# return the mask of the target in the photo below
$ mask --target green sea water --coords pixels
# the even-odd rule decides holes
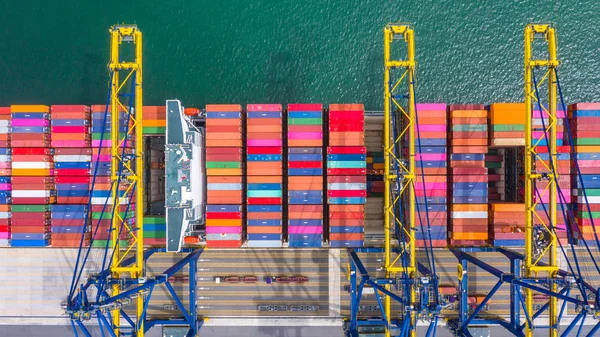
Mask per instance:
[[[364,102],[369,110],[382,109],[382,74],[383,28],[386,23],[401,21],[415,23],[418,69],[418,102],[485,103],[522,100],[523,27],[530,22],[554,22],[557,27],[562,84],[567,102],[600,101],[600,4],[597,0],[565,1],[442,1],[420,0],[403,1],[371,0],[279,0],[115,1],[111,0],[97,1],[5,1],[0,12],[0,105],[29,103],[50,104],[103,104],[107,93],[108,29],[114,23],[136,23],[144,33],[144,105],[163,104],[166,98],[179,98],[188,106],[201,106],[208,103]]]

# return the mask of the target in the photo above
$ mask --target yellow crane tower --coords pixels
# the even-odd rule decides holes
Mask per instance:
[[[558,66],[555,28],[549,24],[530,24],[525,27],[524,60],[524,87],[526,114],[525,121],[525,197],[526,214],[525,277],[530,278],[540,276],[546,276],[553,280],[557,275],[559,270],[557,263],[557,239],[554,228],[556,224],[557,196],[557,180],[558,174],[555,169],[557,154],[557,91],[556,70]],[[541,137],[532,137],[532,124],[534,105],[540,109],[541,118],[548,120],[544,131],[548,134],[549,154],[549,160],[540,160],[537,151],[539,145],[544,138],[543,132]],[[549,300],[548,314],[549,318],[549,337],[558,337],[557,322],[558,318],[557,297],[551,296]],[[538,57],[539,51],[534,55],[534,40],[543,40],[547,45],[547,54],[543,57]],[[548,195],[548,218],[535,208],[540,202],[538,196]],[[525,288],[525,294],[526,310],[530,313],[534,312],[533,291],[529,288]],[[547,103],[537,101],[544,82],[547,82]],[[535,183],[541,180],[548,180],[548,187],[536,194]],[[533,337],[533,328],[528,322],[525,327],[525,337]],[[535,76],[536,69],[543,69],[539,82]],[[547,243],[541,246],[534,236],[547,238],[541,241]],[[557,284],[553,282],[549,290],[557,293]]]
[[[143,140],[142,133],[142,33],[135,25],[116,25],[110,28],[111,37],[109,70],[111,74],[112,87],[110,100],[111,124],[111,159],[112,207],[111,239],[113,253],[110,268],[111,275],[115,279],[129,278],[140,279],[144,277],[143,208],[143,197],[144,193],[143,178],[142,145]],[[136,337],[144,337],[144,294],[138,293],[136,300],[136,314],[138,322],[136,329]],[[119,335],[121,316],[120,308],[111,311],[114,334]],[[129,218],[127,213],[122,213],[122,205],[126,205],[130,200],[135,202],[135,207],[125,206],[133,211],[133,219]],[[127,245],[121,245],[120,234],[125,231],[131,234]],[[112,296],[119,295],[122,286],[117,282],[112,285]],[[134,257],[133,263],[125,265],[124,259]],[[125,46],[134,48],[132,50],[124,50]]]
[[[390,24],[386,26],[384,30],[384,162],[385,166],[384,177],[385,188],[384,193],[385,267],[387,277],[394,277],[401,273],[406,283],[403,291],[409,306],[415,307],[416,295],[414,284],[406,284],[415,277],[416,269],[415,242],[415,194],[414,190],[415,174],[415,103],[414,88],[415,54],[414,31],[410,24]],[[388,327],[392,318],[390,297],[386,296],[384,305]],[[391,244],[393,231],[402,242],[396,251]],[[408,204],[405,216],[398,211],[407,194]],[[416,315],[414,311],[410,315],[410,326],[415,327]],[[412,328],[410,335],[415,337],[416,331]],[[403,54],[404,58],[400,57],[396,58],[398,54]],[[391,335],[388,328],[386,336]],[[404,45],[404,48],[396,46],[399,44]],[[399,50],[392,50],[395,45]]]

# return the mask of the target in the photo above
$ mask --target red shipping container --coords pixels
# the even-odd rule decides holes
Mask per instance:
[[[241,212],[206,212],[206,219],[241,219]]]
[[[12,148],[11,151],[13,155],[52,155],[53,153],[53,149],[43,148]]]
[[[328,197],[366,197],[366,190],[328,190],[327,195],[328,193]]]
[[[282,204],[282,198],[272,198],[254,197],[250,197],[248,198],[247,199],[247,203],[250,205],[278,205]]]
[[[0,232],[4,233],[6,232],[10,232],[10,226],[8,225],[0,225]]]
[[[323,162],[321,161],[288,161],[288,167],[291,168],[322,168],[323,166]]]
[[[36,198],[23,198],[13,197],[12,200],[12,204],[27,205],[27,204],[38,205],[43,205],[51,203],[53,203],[54,199],[55,198],[46,198],[42,197]]]
[[[365,117],[364,111],[360,110],[342,111],[336,111],[330,110],[328,116],[329,114],[329,121],[331,125],[333,123],[331,122],[341,121],[339,122],[344,123],[345,121],[354,120],[364,120],[364,115]]]
[[[366,154],[366,147],[360,146],[346,146],[342,147],[328,147],[327,149],[327,153],[330,154]]]
[[[55,169],[54,172],[56,176],[89,176],[94,173],[89,169],[64,169],[60,168],[62,169]]]
[[[282,147],[247,147],[247,154],[272,154],[277,155],[277,154],[281,155],[282,153]]]
[[[361,169],[363,168],[358,169],[354,168],[342,169],[337,168],[339,169],[327,169],[327,174],[330,175],[365,175],[366,173],[366,169]]]
[[[353,123],[355,124],[330,125],[329,127],[329,131],[332,132],[364,132],[364,124],[358,123]]]
[[[51,105],[50,108],[51,113],[53,114],[57,112],[90,112],[91,110],[90,106],[82,105]],[[103,105],[101,109],[106,109]]]
[[[360,218],[333,218],[335,219],[330,219],[329,224],[330,227],[338,227],[343,226],[348,227],[352,226],[353,227],[364,227],[365,223],[365,220]]]
[[[293,104],[288,104],[288,111],[317,111],[322,112],[323,108],[322,104],[300,104],[297,103]]]
[[[62,176],[64,177],[55,177],[55,183],[60,184],[58,183],[63,184],[71,183],[76,184],[91,183],[92,181],[92,177],[79,177],[81,176],[73,177],[66,177]],[[98,184],[99,182],[98,178],[97,176],[95,183]]]
[[[43,220],[48,219],[52,216],[50,212],[12,212],[11,217],[11,222],[14,226],[16,220],[35,221],[45,221]]]

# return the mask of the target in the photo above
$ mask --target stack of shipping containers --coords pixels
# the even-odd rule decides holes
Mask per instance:
[[[12,194],[11,173],[11,154],[10,143],[11,117],[11,111],[9,107],[0,107],[0,191],[0,247],[10,245],[11,211],[11,198]]]
[[[513,247],[524,246],[525,220],[524,216],[525,206],[523,202],[518,202],[523,200],[523,173],[521,169],[523,165],[523,147],[525,143],[525,105],[521,103],[494,103],[489,106],[488,113],[490,146],[495,147],[489,149],[485,159],[488,171],[489,187],[488,193],[489,199],[489,227],[490,243],[494,245]]]
[[[144,150],[145,154],[145,163],[146,167],[144,179],[148,182],[146,185],[145,205],[146,209],[144,219],[144,245],[166,245],[166,221],[164,215],[164,198],[165,194],[164,167],[165,158],[164,149],[166,126],[166,106],[144,106],[142,111],[143,117]],[[154,214],[158,210],[161,215]],[[146,215],[146,213],[151,213],[154,215]]]
[[[371,240],[380,240],[383,236],[383,214],[384,202],[383,198],[384,192],[384,180],[383,182],[384,166],[383,137],[383,116],[371,115],[365,115],[365,144],[367,151],[367,198],[365,206],[365,244]]]
[[[415,128],[418,138],[415,142],[415,170],[416,174],[415,181],[416,218],[414,226],[416,230],[416,247],[429,247],[429,239],[431,239],[431,247],[445,247],[447,240],[447,188],[448,184],[447,177],[447,113],[445,104],[416,104],[417,118]],[[429,224],[431,237],[427,236]]]
[[[51,105],[52,145],[54,152],[56,194],[57,204],[51,206],[52,247],[79,247],[81,241],[85,247],[90,244],[91,238],[88,207],[89,197],[91,155],[90,116],[90,107],[75,105],[71,106],[61,105]],[[83,241],[80,239],[85,232]]]
[[[242,225],[244,220],[242,216],[244,207],[242,195],[244,183],[243,156],[244,143],[242,136],[243,118],[241,105],[206,105],[206,164],[207,186],[206,234],[206,241],[207,247],[233,248],[241,247],[243,239]]]
[[[50,245],[50,210],[49,205],[55,201],[53,171],[54,167],[50,139],[50,124],[49,107],[40,105],[11,105],[12,123],[11,143],[12,147],[12,199],[11,230],[12,246],[25,247],[41,247]]]
[[[287,118],[287,213],[288,225],[287,230],[289,247],[322,247],[324,226],[323,185],[324,170],[323,165],[323,108],[321,104],[289,104]]]
[[[327,161],[327,191],[329,210],[329,236],[330,246],[335,248],[342,247],[362,247],[364,243],[364,234],[366,191],[366,149],[364,139],[364,108],[362,104],[333,104],[329,106]]]
[[[450,218],[451,243],[455,245],[484,245],[488,239],[488,189],[487,170],[485,166],[485,155],[487,151],[488,134],[487,129],[487,112],[483,105],[476,105],[451,105],[449,111],[452,145],[450,149],[450,160],[452,188],[452,204]]]
[[[246,229],[248,247],[281,247],[283,242],[282,218],[283,196],[283,177],[282,106],[278,104],[249,104],[247,108],[246,144],[247,188],[247,225]]]
[[[569,106],[568,113],[569,123],[574,149],[573,158],[577,159],[577,163],[573,160],[572,174],[573,204],[577,225],[573,227],[576,237],[587,241],[594,240],[596,235],[600,236],[598,228],[600,221],[600,166],[597,162],[600,158],[600,139],[597,134],[600,129],[600,103],[580,103]],[[577,177],[579,172],[582,177]]]
[[[91,182],[93,189],[91,193],[91,209],[93,246],[103,248],[108,244],[112,246],[110,229],[113,209],[113,201],[111,189],[111,148],[112,144],[111,135],[111,124],[112,112],[104,105],[92,105],[91,110],[92,138],[92,155],[90,169]],[[131,200],[130,196],[120,195],[122,203],[118,211],[121,216],[128,221],[132,217],[135,205],[127,205]],[[119,111],[119,139],[123,138],[124,133],[128,131],[128,120],[124,111]],[[119,226],[119,241],[122,246],[126,246],[130,237],[129,232],[125,226]],[[119,152],[129,154],[133,145],[133,139],[127,139],[126,143],[120,144]],[[121,182],[120,190],[125,190],[126,182]]]

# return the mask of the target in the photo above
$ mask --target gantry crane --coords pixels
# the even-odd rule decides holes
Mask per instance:
[[[536,277],[542,274],[552,279],[557,277],[559,268],[557,264],[557,238],[555,228],[556,221],[558,172],[554,164],[557,158],[557,99],[556,70],[558,66],[555,28],[547,24],[529,24],[525,29],[524,58],[525,98],[525,156],[524,160],[525,174],[525,212],[526,220],[524,277],[529,278]],[[550,337],[556,337],[558,333],[558,317],[557,298],[550,295],[548,309]],[[548,125],[538,138],[532,136],[533,129],[532,125],[534,102],[536,107],[539,107],[540,117],[548,120]],[[535,58],[533,45],[536,38],[543,38],[547,44],[547,58]],[[537,160],[538,147],[544,137],[548,137],[548,160]],[[542,195],[547,195],[549,199],[548,206],[548,223],[537,206]],[[533,291],[525,287],[525,307],[528,312],[533,312]],[[547,83],[547,104],[540,103],[538,92],[544,79]],[[539,68],[546,69],[542,81],[534,83],[534,71]],[[543,180],[548,181],[548,187],[536,195],[536,181]],[[533,327],[528,323],[525,327],[525,337],[533,337]],[[557,282],[550,282],[549,289],[553,292],[557,292]],[[540,242],[545,246],[539,248],[540,241],[533,236],[548,238]]]
[[[416,327],[417,319],[430,320],[427,336],[434,335],[441,306],[437,286],[438,281],[436,275],[429,230],[425,232],[424,245],[428,261],[429,267],[417,262],[415,233],[417,205],[415,195],[417,145],[420,149],[420,141],[418,123],[418,114],[415,104],[415,47],[413,27],[409,24],[387,24],[384,30],[384,185],[384,248],[349,249],[350,267],[349,278],[351,286],[351,316],[345,332],[349,336],[357,336],[361,331],[361,325],[365,333],[383,327],[386,336],[416,336]],[[364,285],[372,286],[381,311],[381,319],[358,320],[358,309]],[[384,253],[385,278],[376,278],[371,276],[356,253]],[[392,301],[400,305],[400,311],[392,312]],[[392,54],[405,56],[397,59]],[[428,213],[426,204],[424,213]],[[382,301],[380,293],[385,295]],[[400,48],[398,44],[405,46]]]
[[[143,146],[142,113],[142,32],[134,25],[116,25],[111,28],[111,41],[109,69],[112,83],[110,104],[111,118],[111,154],[112,220],[111,228],[112,246],[112,254],[110,269],[113,278],[120,279],[127,277],[138,280],[144,278],[143,208],[144,196],[142,150]],[[120,50],[124,42],[131,43],[134,48],[134,58],[130,61],[123,61],[125,53]],[[121,318],[120,309],[115,308],[112,313],[112,326],[118,337]],[[141,318],[144,308],[144,297],[140,293],[136,298],[136,316]],[[121,247],[121,235],[123,231],[129,232],[131,238],[125,247]],[[121,291],[121,284],[115,282],[112,286],[112,295],[116,297]],[[127,218],[131,208],[130,201],[135,201],[136,206],[133,211],[134,216],[129,222]],[[144,337],[143,319],[137,330],[137,337]],[[122,263],[124,259],[133,256],[133,263],[126,265]],[[124,95],[128,86],[133,87],[132,91],[134,96]],[[126,205],[124,216],[121,212],[122,205]],[[133,147],[133,153],[128,153],[128,147]],[[134,103],[123,103],[127,98]],[[121,126],[125,127],[126,131],[122,132]]]
[[[416,272],[415,221],[415,98],[414,78],[415,72],[415,53],[414,30],[410,25],[398,24],[388,24],[384,30],[384,163],[385,167],[384,176],[384,207],[385,263],[386,277],[394,278],[396,274],[401,274],[406,281],[402,288],[409,305],[414,307],[416,300],[415,288],[407,283],[409,279],[413,279]],[[402,60],[392,60],[392,45],[399,40],[406,44],[406,58]],[[400,238],[401,246],[398,253],[392,252],[392,225],[396,235]],[[385,312],[389,325],[391,317],[391,296],[385,296]],[[408,217],[403,217],[399,211],[402,207],[403,198],[408,195]],[[410,319],[410,327],[414,327],[416,319],[414,312],[408,311],[404,319]],[[406,88],[407,102],[403,107],[401,95],[396,95]],[[408,148],[408,162],[402,152]],[[397,75],[395,70],[400,70],[401,74],[394,79],[390,78]],[[407,121],[403,128],[400,124],[402,120]],[[417,332],[412,328],[411,337]],[[399,111],[399,116],[393,112]],[[398,134],[395,130],[401,130]]]
[[[598,290],[583,279],[571,230],[567,230],[568,243],[574,261],[569,260],[563,245],[557,238],[557,197],[561,200],[561,212],[566,222],[577,226],[573,212],[563,205],[568,203],[558,184],[557,159],[557,98],[560,93],[562,110],[566,111],[558,77],[557,46],[555,28],[550,24],[528,24],[525,29],[524,43],[525,113],[525,213],[526,226],[524,254],[498,247],[465,249],[450,248],[459,261],[459,314],[457,319],[450,319],[448,323],[458,336],[470,336],[469,327],[475,325],[489,325],[496,324],[506,329],[508,333],[515,336],[532,337],[536,329],[547,329],[550,337],[558,337],[561,320],[568,305],[572,305],[577,312],[576,316],[562,332],[561,336],[570,336],[577,324],[582,322],[575,335],[579,336],[586,317],[597,316],[598,300]],[[469,273],[467,268],[468,262],[499,279],[482,302],[472,310],[467,306]],[[508,319],[480,315],[487,303],[504,283],[510,286],[510,314]],[[510,270],[502,271],[469,253],[473,252],[491,252],[500,253],[510,260]],[[567,271],[559,269],[556,252],[559,247],[568,267]],[[533,50],[535,40],[547,43],[547,52]],[[534,293],[544,296],[544,302],[534,306]],[[548,318],[547,324],[536,324],[536,319],[545,313]],[[533,118],[542,123],[542,129],[533,129]],[[600,328],[600,322],[587,334],[592,337]],[[540,191],[535,185],[544,180],[546,187]],[[539,81],[535,73],[541,69],[543,74]],[[567,119],[565,128],[570,137],[570,132]],[[539,93],[545,89],[547,100]],[[574,165],[578,167],[577,158],[573,157]],[[589,257],[594,260],[593,254],[588,249]],[[548,87],[541,86],[545,81]],[[559,299],[563,303],[558,306]]]
[[[100,219],[110,219],[111,246],[107,241],[101,261],[96,261],[100,266],[96,272],[83,276],[84,270],[92,268],[89,259],[92,246],[84,247],[83,233],[69,293],[63,306],[70,319],[76,337],[79,332],[88,337],[92,337],[85,323],[96,318],[103,335],[143,337],[150,328],[157,325],[177,327],[178,334],[182,332],[188,337],[196,336],[204,320],[198,319],[196,292],[197,261],[203,249],[180,248],[180,238],[174,239],[175,251],[189,253],[164,272],[156,275],[145,275],[145,263],[155,253],[168,251],[163,248],[144,249],[143,234],[143,197],[144,193],[142,151],[143,143],[142,128],[142,34],[136,25],[116,25],[110,28],[111,40],[110,61],[108,67],[111,83],[105,111],[103,125],[107,125],[110,111],[111,141],[111,200],[107,198]],[[179,167],[190,169],[189,164],[192,159],[198,160],[198,135],[191,135],[187,127],[181,125],[186,121],[184,109],[177,100],[167,100],[166,107],[172,122],[172,133],[180,132],[179,145],[183,148],[189,140],[197,146],[176,162]],[[164,285],[175,304],[175,308],[169,319],[148,319],[147,310],[154,288],[158,285]],[[188,273],[188,306],[185,306],[171,284],[174,274],[186,269]],[[98,170],[98,154],[90,194],[89,212]],[[125,47],[133,47],[133,60],[125,61],[132,54],[121,50]],[[95,236],[101,220],[91,226]],[[129,240],[122,242],[122,233],[127,233]],[[100,139],[100,150],[107,143]],[[185,191],[185,186],[181,185],[181,191]],[[129,310],[132,305],[136,310]]]

